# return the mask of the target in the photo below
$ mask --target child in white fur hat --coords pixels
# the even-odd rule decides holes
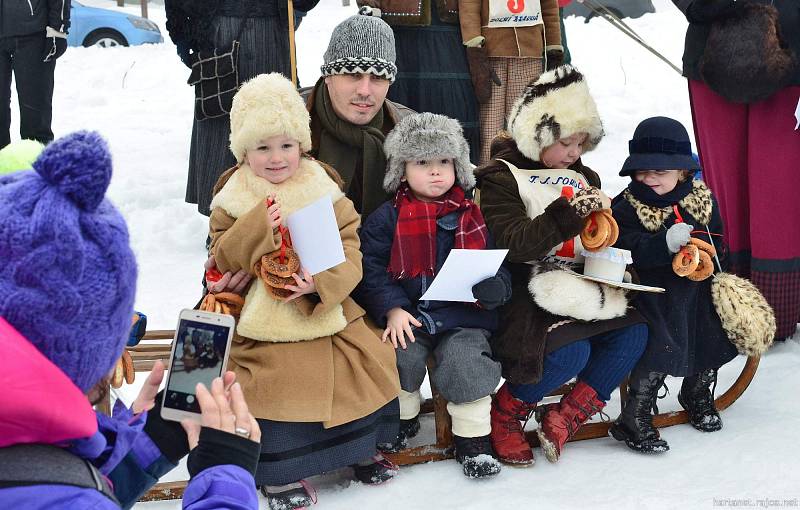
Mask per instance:
[[[364,257],[364,277],[355,294],[373,320],[385,328],[382,336],[396,347],[401,387],[400,397],[401,431],[392,449],[400,449],[419,430],[420,388],[426,373],[426,360],[432,353],[436,358],[437,369],[431,374],[432,383],[447,401],[455,440],[456,457],[468,478],[485,478],[501,471],[489,441],[491,393],[500,381],[500,365],[492,359],[488,338],[497,325],[497,312],[493,310],[510,298],[510,280],[504,270],[474,286],[473,291],[479,304],[420,300],[453,248],[482,249],[493,246],[478,206],[464,195],[475,186],[468,146],[458,121],[441,115],[423,113],[405,117],[387,136],[384,147],[388,162],[383,189],[396,195],[394,200],[385,203],[367,218],[361,232]]]
[[[341,190],[338,173],[303,154],[312,148],[308,112],[293,85],[278,73],[257,76],[243,85],[234,99],[231,115],[230,148],[239,162],[237,170],[222,177],[211,205],[210,227],[211,251],[221,272],[246,270],[255,275],[247,290],[230,356],[230,369],[234,371],[263,431],[261,459],[255,479],[273,508],[298,508],[310,505],[315,500],[304,478],[351,464],[357,479],[365,483],[380,483],[393,477],[398,468],[377,452],[376,445],[396,437],[398,381],[394,353],[363,320],[364,312],[349,296],[362,276],[358,234],[360,217]],[[262,256],[279,250],[288,237],[283,226],[286,216],[326,195],[331,197],[347,261],[313,276],[302,268],[296,270],[281,290],[271,292],[258,269]]]

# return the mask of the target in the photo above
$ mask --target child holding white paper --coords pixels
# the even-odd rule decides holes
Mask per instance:
[[[430,380],[447,401],[455,437],[456,457],[468,477],[481,478],[497,474],[500,470],[489,439],[491,394],[500,381],[500,365],[492,359],[488,339],[498,320],[495,309],[510,298],[510,280],[504,270],[474,286],[473,292],[479,303],[420,301],[421,297],[445,261],[451,249],[490,249],[492,244],[478,206],[464,195],[475,186],[468,146],[458,121],[441,115],[423,113],[409,116],[400,121],[387,137],[384,146],[388,163],[383,189],[396,195],[394,200],[385,203],[368,217],[361,231],[364,260],[364,277],[354,296],[380,326],[384,326],[383,341],[389,340],[396,347],[401,389],[400,396],[401,430],[391,449],[400,449],[419,431],[420,388],[426,373],[426,359],[433,352],[437,367]]]
[[[244,84],[233,99],[230,146],[239,163],[237,170],[219,181],[211,206],[210,227],[211,251],[221,272],[246,270],[256,275],[247,290],[230,355],[230,364],[264,433],[256,481],[270,501],[270,508],[292,508],[308,506],[315,500],[304,478],[352,464],[356,478],[364,483],[382,483],[397,473],[397,467],[378,453],[376,444],[392,440],[396,437],[399,387],[393,348],[379,341],[379,334],[364,322],[365,312],[348,296],[362,277],[360,245],[357,230],[361,220],[351,201],[343,195],[337,173],[301,153],[312,148],[308,111],[293,85],[278,73],[258,76]],[[285,249],[288,234],[281,228],[287,215],[327,195],[331,198],[346,259],[343,263],[313,275],[295,268],[291,276],[295,284],[284,284],[287,293],[281,297],[255,267],[264,262],[261,256]]]

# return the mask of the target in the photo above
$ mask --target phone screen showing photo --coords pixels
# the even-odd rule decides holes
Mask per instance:
[[[175,353],[169,371],[169,379],[167,385],[164,406],[181,411],[199,413],[200,409],[195,394],[196,383],[202,383],[209,389],[213,380],[221,375],[222,367],[225,357],[229,328],[225,326],[210,324],[188,320],[180,320],[176,341]]]

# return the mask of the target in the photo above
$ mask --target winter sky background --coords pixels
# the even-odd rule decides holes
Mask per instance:
[[[526,469],[505,468],[494,480],[468,481],[454,460],[405,468],[393,482],[376,488],[349,481],[347,470],[310,480],[319,489],[318,509],[481,509],[486,508],[699,509],[735,506],[744,508],[800,506],[800,447],[796,436],[800,419],[796,393],[800,385],[800,334],[791,340],[774,348],[764,357],[749,390],[723,414],[723,431],[705,435],[684,424],[661,430],[673,449],[662,456],[642,456],[609,437],[568,444],[558,465],[549,464],[538,449],[536,466]],[[179,60],[166,32],[163,6],[150,3],[150,16],[164,33],[165,44],[109,49],[72,47],[57,61],[53,128],[57,137],[78,129],[96,129],[108,139],[114,157],[114,174],[108,195],[128,220],[132,244],[140,265],[136,307],[148,315],[150,329],[174,329],[180,308],[192,307],[200,297],[207,219],[183,201],[192,122],[193,90],[185,84],[189,73]],[[628,182],[616,175],[627,154],[627,142],[638,122],[649,116],[666,115],[678,119],[692,131],[686,80],[601,18],[584,25],[583,19],[567,18],[567,33],[574,64],[585,74],[600,111],[607,135],[598,148],[583,160],[600,174],[605,192],[614,197]],[[296,35],[300,83],[305,86],[315,83],[332,27],[356,10],[355,4],[344,8],[339,0],[323,0],[304,20]],[[653,0],[658,12],[627,21],[641,36],[679,67],[687,22],[669,0]],[[717,394],[725,391],[740,372],[745,360],[741,356],[722,369]],[[669,379],[671,392],[659,405],[662,411],[679,410],[676,398],[680,380]],[[137,504],[143,510],[180,508],[179,502]],[[80,0],[87,5],[118,9],[112,0]],[[433,423],[425,418],[421,442],[432,441]],[[616,396],[605,410],[613,419],[618,414],[619,404]],[[793,111],[774,121],[795,125]],[[123,399],[132,400],[137,386],[124,388]],[[177,468],[167,479],[186,478],[185,469]],[[12,120],[12,139],[18,138],[18,120]],[[139,15],[138,4],[120,9]],[[12,94],[12,115],[17,115],[16,96]]]

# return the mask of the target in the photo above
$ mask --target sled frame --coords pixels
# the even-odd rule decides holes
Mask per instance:
[[[421,413],[433,413],[434,417],[436,436],[434,443],[405,449],[396,453],[383,455],[400,465],[411,465],[454,458],[451,420],[446,408],[447,402],[431,384],[432,397],[421,404]],[[133,359],[135,372],[149,372],[157,360],[168,363],[170,351],[170,343],[165,341],[174,338],[174,330],[153,330],[146,333],[138,346],[127,348]],[[724,393],[715,399],[716,408],[721,411],[729,407],[746,391],[756,372],[760,361],[760,356],[750,356],[736,380]],[[141,501],[155,501],[181,498],[187,484],[186,480],[177,482],[158,483],[142,496]],[[607,436],[611,422],[597,422],[583,425],[570,441],[579,441]],[[654,425],[659,428],[688,423],[689,418],[686,410],[656,414],[653,419]],[[558,388],[548,396],[563,395],[573,388],[574,383],[569,383]],[[526,431],[526,435],[531,447],[539,446],[539,441],[535,431]],[[627,393],[626,380],[619,386],[621,398],[624,402]],[[105,402],[97,407],[108,413],[109,403]],[[432,359],[428,359],[428,370],[435,370],[435,365]]]

